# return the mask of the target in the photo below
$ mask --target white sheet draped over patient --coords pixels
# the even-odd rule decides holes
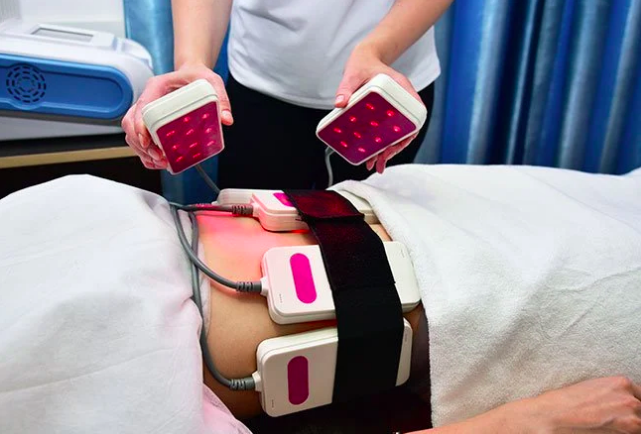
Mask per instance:
[[[179,244],[166,201],[159,196],[119,184],[87,176],[72,176],[21,191],[0,201],[0,434],[172,433],[247,433],[246,429],[202,383],[201,354],[198,339],[201,323],[198,311],[190,300],[191,292],[187,261]]]
[[[537,394],[541,391],[598,376],[625,375],[641,383],[641,169],[626,176],[593,175],[566,170],[528,167],[448,166],[405,166],[388,169],[383,176],[374,176],[364,183],[349,182],[336,186],[368,199],[392,238],[408,245],[415,267],[429,324],[433,418],[435,425],[441,425],[479,414],[508,401]]]

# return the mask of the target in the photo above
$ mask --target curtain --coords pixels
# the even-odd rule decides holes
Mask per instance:
[[[553,166],[601,173],[623,173],[641,166],[641,0],[457,0],[436,26],[436,38],[443,72],[438,81],[432,125],[416,160],[423,163],[522,164]]]
[[[151,54],[153,61],[155,75],[173,71],[173,35],[171,5],[171,0],[123,0],[126,32],[127,37],[142,44]],[[213,194],[194,169],[189,169],[181,174],[173,175],[165,171],[161,172],[163,193],[168,200],[183,203],[193,203],[213,200]],[[225,80],[228,74],[226,40],[221,50],[218,62],[214,69]],[[200,164],[215,180],[217,169],[217,160],[215,157]]]

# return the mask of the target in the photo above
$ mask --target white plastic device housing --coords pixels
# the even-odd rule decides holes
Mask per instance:
[[[336,363],[338,337],[336,328],[332,327],[303,333],[269,339],[260,343],[257,350],[257,371],[253,376],[256,383],[256,389],[260,394],[262,408],[269,416],[276,417],[330,404],[332,400]],[[292,403],[290,390],[288,366],[297,356],[306,359],[307,367],[306,377],[308,393],[306,399],[302,402]],[[404,331],[396,385],[400,386],[408,380],[410,373],[412,338],[412,330],[410,325],[404,318]],[[292,385],[297,388],[302,385]]]
[[[153,75],[151,55],[143,46],[132,40],[118,37],[110,33],[78,28],[32,22],[12,18],[0,23],[0,50],[5,54],[35,58],[61,62],[68,62],[106,66],[115,68],[126,76],[133,90],[133,101],[136,101],[143,91],[147,82]],[[26,119],[0,116],[0,141],[21,139],[61,137],[100,134],[115,134],[123,131],[119,126],[106,126],[33,119]],[[62,39],[38,34],[39,29],[59,33],[85,36],[88,40],[76,40]]]
[[[346,107],[342,108],[335,108],[320,121],[317,127],[316,132],[317,137],[327,145],[335,150],[340,151],[321,139],[319,132],[350,109],[370,92],[378,93],[400,112],[415,124],[416,129],[401,137],[393,143],[382,149],[377,153],[368,155],[360,161],[355,163],[347,160],[351,165],[359,165],[393,145],[403,140],[420,129],[426,121],[427,114],[427,110],[424,105],[408,92],[398,83],[386,74],[378,74],[354,93],[350,98]]]
[[[307,224],[301,221],[300,216],[295,208],[285,204],[282,200],[278,199],[278,195],[283,195],[283,191],[277,190],[228,189],[222,189],[219,194],[215,204],[220,205],[243,204],[252,204],[254,208],[254,217],[258,218],[262,227],[266,230],[276,232],[281,232],[301,230],[308,230]],[[358,211],[364,214],[364,220],[369,224],[377,224],[379,221],[372,208],[364,199],[345,191],[339,191],[338,193],[350,201]]]
[[[211,102],[218,103],[219,100],[216,91],[210,83],[203,79],[198,79],[150,103],[143,107],[142,112],[143,120],[154,142],[165,152],[160,143],[160,139],[158,135],[158,129],[167,124],[178,119]],[[223,136],[220,133],[221,146],[224,150]],[[200,162],[198,161],[187,167],[188,168],[194,166]],[[175,173],[169,168],[167,169],[171,173]],[[220,113],[218,115],[220,119]]]
[[[335,307],[331,290],[320,249],[318,245],[309,245],[305,246],[291,246],[270,248],[264,255],[262,260],[263,284],[266,289],[263,293],[267,297],[269,314],[273,321],[279,324],[301,323],[335,318]],[[400,242],[391,241],[383,243],[404,313],[409,312],[420,303],[420,294],[412,263],[406,247]],[[292,258],[300,259],[295,266]]]
[[[281,199],[284,193],[277,191],[256,191],[252,194],[251,203],[254,208],[254,216],[258,218],[262,227],[267,231],[280,232],[303,230],[309,230],[307,224],[302,221],[300,215],[296,209]],[[369,224],[374,224],[379,222],[371,207],[366,201],[348,192],[337,192],[342,196],[349,200],[360,213],[364,214],[364,220]]]

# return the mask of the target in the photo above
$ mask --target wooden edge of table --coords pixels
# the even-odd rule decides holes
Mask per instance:
[[[115,147],[92,149],[70,151],[43,153],[0,157],[0,169],[14,168],[55,164],[76,162],[113,159],[133,157],[136,155],[131,148],[122,146]]]

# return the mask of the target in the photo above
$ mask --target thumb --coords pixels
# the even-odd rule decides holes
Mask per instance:
[[[189,82],[202,78],[209,82],[215,90],[218,98],[219,103],[221,120],[223,124],[228,126],[233,124],[233,117],[231,111],[231,105],[228,97],[223,79],[211,69],[204,67],[191,70],[187,70],[184,77]]]
[[[229,98],[227,94],[224,82],[220,76],[212,71],[204,77],[214,88],[217,94],[218,100],[219,100],[221,120],[223,124],[229,126],[233,124],[233,118],[231,110],[231,106]]]
[[[339,86],[336,94],[335,107],[340,108],[344,108],[348,103],[349,99],[355,91],[363,85],[365,81],[359,74],[354,74],[347,71],[344,75],[342,80]]]

